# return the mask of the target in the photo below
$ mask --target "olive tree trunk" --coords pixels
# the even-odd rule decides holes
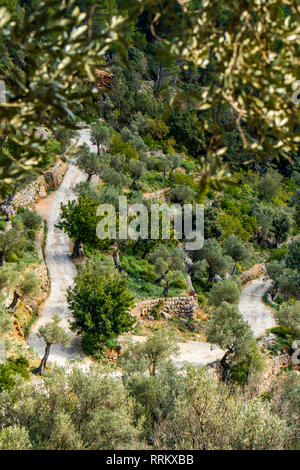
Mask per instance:
[[[72,258],[77,258],[81,256],[82,256],[81,244],[81,240],[80,239],[76,239],[74,245],[72,254]]]
[[[166,279],[166,284],[163,292],[163,296],[166,297],[168,296],[169,290],[169,281],[170,280]]]
[[[37,370],[37,374],[42,375],[43,375],[49,357],[51,345],[51,343],[46,343],[45,352],[40,364],[40,365]]]
[[[16,309],[19,299],[22,299],[22,297],[15,289],[14,294],[14,296],[12,301],[10,305],[9,304],[8,309],[11,313],[12,312]]]
[[[0,266],[3,266],[5,261],[6,252],[7,250],[6,245],[4,245],[2,250],[0,252]]]
[[[117,247],[115,250],[114,248],[113,254],[113,258],[116,269],[120,272],[122,272],[122,267],[120,263],[119,255],[119,251]]]
[[[229,354],[230,354],[234,351],[233,350],[232,348],[229,348],[225,353],[220,361],[220,364],[222,368],[222,379],[225,381],[227,377],[228,371],[229,365],[228,367],[227,361]]]

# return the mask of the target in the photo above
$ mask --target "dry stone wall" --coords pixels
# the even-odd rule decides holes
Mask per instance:
[[[39,199],[44,197],[47,195],[47,191],[50,187],[57,188],[60,184],[68,167],[68,163],[60,160],[55,164],[55,166],[46,171],[36,180],[27,186],[25,189],[18,192],[14,195],[13,204],[14,209],[25,206],[29,205],[35,202]]]
[[[247,271],[246,271],[239,276],[243,284],[250,281],[256,279],[267,272],[263,264],[257,264],[253,266]]]
[[[170,192],[171,188],[169,187],[165,187],[167,188],[163,188],[151,193],[144,193],[143,195],[145,199],[156,199],[164,203],[166,202],[166,198]]]
[[[155,307],[159,307],[159,313],[167,319],[173,316],[181,317],[186,318],[195,318],[196,313],[198,306],[198,302],[196,296],[189,296],[185,297],[176,297],[166,298],[150,299],[140,302],[136,306],[132,311],[133,315],[139,318],[145,318],[150,317]]]

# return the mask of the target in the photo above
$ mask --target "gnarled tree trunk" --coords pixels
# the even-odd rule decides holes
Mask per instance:
[[[192,279],[190,274],[187,274],[187,282],[189,290],[190,295],[195,295],[195,290],[193,286]]]
[[[119,252],[118,248],[115,248],[113,252],[113,258],[116,269],[120,272],[122,272],[122,267],[120,263],[119,256]]]
[[[49,357],[51,345],[51,343],[46,343],[46,346],[44,355],[41,361],[40,365],[37,370],[37,374],[42,375],[43,375],[44,371],[46,367],[47,361]]]
[[[220,361],[220,364],[222,368],[222,379],[225,381],[227,377],[228,371],[229,365],[228,367],[227,360],[228,357],[233,351],[232,347],[231,349],[230,347],[225,353]]]
[[[12,312],[16,309],[19,299],[22,299],[22,297],[15,289],[14,294],[14,296],[12,301],[8,308],[8,311]]]
[[[237,264],[238,263],[235,263],[231,272],[231,277],[234,276],[236,270]]]
[[[169,281],[170,280],[166,279],[166,283],[163,294],[164,297],[167,297],[169,292]]]
[[[3,266],[4,264],[6,253],[7,250],[6,245],[4,245],[2,250],[0,252],[0,266]]]
[[[81,244],[81,240],[79,239],[75,241],[73,249],[72,258],[77,258],[81,256],[82,255]]]

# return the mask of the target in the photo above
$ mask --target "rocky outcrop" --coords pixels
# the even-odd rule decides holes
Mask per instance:
[[[48,140],[51,136],[51,131],[47,129],[44,127],[39,127],[41,128],[37,128],[35,132],[35,136],[37,139]]]
[[[113,74],[107,72],[103,70],[97,69],[96,68],[94,74],[96,78],[97,87],[102,90],[108,89],[112,88],[113,84]]]
[[[189,318],[193,319],[196,315],[198,308],[198,302],[196,296],[189,296],[185,297],[175,297],[167,298],[149,299],[145,301],[138,303],[132,311],[133,315],[139,318],[146,318],[151,317],[154,310],[158,310],[157,314],[158,313],[162,315],[165,319],[169,319],[173,316]]]
[[[94,83],[97,87],[98,89],[102,90],[111,89],[113,86],[113,74],[107,72],[103,70],[98,69],[94,69],[94,79],[88,80],[90,83]]]
[[[272,307],[275,308],[279,307],[278,306],[273,300],[270,292],[267,292],[266,295],[266,303]]]

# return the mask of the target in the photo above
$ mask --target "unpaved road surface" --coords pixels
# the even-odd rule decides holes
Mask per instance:
[[[68,308],[66,299],[68,287],[72,285],[76,272],[75,267],[70,257],[71,249],[71,244],[67,235],[62,231],[54,227],[60,219],[60,204],[76,198],[72,190],[77,183],[86,180],[86,176],[77,167],[70,165],[66,173],[61,185],[57,190],[38,202],[36,209],[43,218],[47,220],[48,229],[45,250],[45,259],[49,274],[51,285],[49,296],[40,309],[39,316],[31,331],[27,343],[36,351],[40,358],[43,356],[45,347],[44,341],[37,337],[37,331],[40,326],[50,321],[53,315],[57,314],[62,320],[61,325],[67,330],[69,330],[69,321],[71,318],[71,314]],[[83,356],[80,338],[72,335],[72,343],[67,347],[52,344],[49,362],[55,362],[59,365],[64,365],[70,360]],[[89,130],[83,129],[80,133],[79,145],[84,142],[89,143]]]
[[[255,337],[261,336],[265,333],[266,329],[272,328],[275,324],[271,308],[266,305],[262,300],[263,296],[270,287],[273,282],[270,280],[262,277],[254,280],[246,284],[243,288],[239,305],[239,309],[242,314],[244,319],[249,323]]]
[[[224,351],[217,347],[213,347],[209,343],[202,341],[193,341],[189,340],[184,342],[179,342],[178,345],[179,350],[177,355],[172,358],[174,364],[179,368],[183,367],[185,362],[193,365],[196,367],[203,366],[215,361],[223,356],[225,351]],[[131,339],[135,342],[145,342],[148,338],[145,336],[133,335]]]
[[[222,358],[224,351],[217,347],[213,348],[210,344],[206,342],[196,341],[188,341],[184,342],[180,342],[178,345],[179,347],[179,354],[173,358],[174,364],[178,367],[183,367],[185,362],[187,362],[195,366],[203,366]]]

